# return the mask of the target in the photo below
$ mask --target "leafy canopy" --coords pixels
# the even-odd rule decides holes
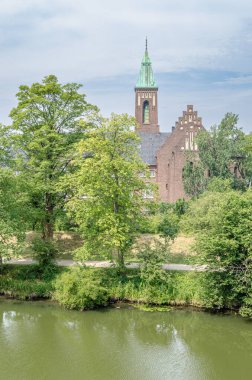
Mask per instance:
[[[196,237],[196,243],[195,248],[199,258],[199,263],[208,265],[207,281],[206,285],[209,291],[208,296],[211,306],[216,306],[220,307],[227,306],[232,307],[241,305],[251,298],[252,292],[252,246],[251,242],[252,230],[252,192],[249,190],[243,193],[229,189],[227,179],[223,184],[223,188],[218,190],[217,181],[213,187],[214,191],[207,191],[191,204],[182,224],[183,229],[188,232],[193,233]]]
[[[25,186],[17,175],[7,168],[1,168],[0,171],[0,262],[1,264],[3,259],[10,259],[18,255],[23,242],[25,238],[25,229],[27,226],[27,221],[29,217],[29,210],[25,193]]]
[[[239,188],[246,187],[251,176],[251,169],[248,164],[249,160],[249,154],[245,151],[246,141],[246,137],[242,130],[237,126],[238,116],[231,113],[227,113],[219,125],[212,126],[209,131],[202,130],[198,133],[196,138],[198,147],[198,157],[189,152],[183,174],[183,181],[186,194],[190,196],[197,196],[205,190],[209,179],[216,177],[224,179],[228,178],[232,179],[234,188]]]
[[[13,122],[8,131],[10,143],[15,154],[14,167],[25,179],[30,186],[30,202],[34,211],[34,226],[42,231],[42,238],[52,238],[56,216],[63,210],[66,195],[57,189],[57,184],[68,168],[73,152],[73,147],[75,143],[83,138],[88,124],[82,119],[87,117],[94,108],[86,102],[85,95],[78,93],[81,85],[73,83],[61,85],[55,76],[51,75],[44,78],[41,83],[35,83],[30,86],[21,85],[17,95],[18,105],[10,113]]]
[[[74,217],[84,238],[84,245],[79,254],[78,258],[85,259],[91,255],[103,255],[116,258],[118,264],[123,266],[125,253],[129,250],[140,227],[143,218],[144,208],[143,191],[152,187],[141,178],[140,173],[146,172],[146,166],[141,160],[138,153],[139,138],[132,129],[135,119],[125,114],[119,115],[112,114],[111,119],[100,119],[95,128],[89,132],[87,138],[77,144],[75,159],[73,163],[74,168],[73,173],[67,175],[64,182],[73,194],[68,203],[68,210]]]

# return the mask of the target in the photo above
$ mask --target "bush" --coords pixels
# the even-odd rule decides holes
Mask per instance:
[[[239,313],[242,317],[248,318],[252,319],[252,307],[250,306],[244,306],[240,308]]]
[[[146,217],[141,226],[140,232],[143,233],[154,234],[158,233],[158,227],[160,223],[161,218],[160,214],[149,214],[151,215],[146,215]]]
[[[99,306],[104,306],[108,303],[109,297],[108,292],[106,288],[102,286],[102,281],[101,274],[97,270],[80,268],[74,268],[58,277],[55,283],[55,287],[54,298],[56,300],[67,309],[75,309],[79,310],[92,309]]]
[[[53,241],[49,240],[44,240],[40,238],[35,238],[32,242],[32,247],[33,255],[34,259],[38,261],[39,267],[40,265],[43,269],[44,268],[51,266],[55,266],[55,261],[57,253],[57,249]]]
[[[158,286],[167,282],[169,278],[167,272],[162,269],[162,265],[166,262],[168,257],[168,253],[165,246],[161,243],[159,241],[155,241],[155,245],[153,246],[146,244],[142,246],[137,255],[143,262],[140,268],[140,278],[143,284],[147,284],[151,287],[154,286]]]
[[[163,215],[161,220],[158,226],[157,230],[160,235],[160,236],[164,237],[167,243],[171,240],[174,240],[177,235],[178,235],[179,229],[179,217],[174,212],[170,211],[167,212],[167,213]]]
[[[195,251],[198,253],[199,263],[203,264],[207,264],[208,271],[202,278],[202,288],[204,291],[204,303],[206,307],[215,308],[238,308],[244,306],[240,311],[244,315],[249,313],[250,288],[252,279],[251,254],[251,236],[252,194],[250,190],[245,193],[231,190],[223,192],[219,191],[221,184],[219,180],[211,181],[214,191],[207,191],[195,201],[191,203],[190,207],[181,224],[188,232],[193,233],[196,237]],[[228,186],[228,180],[225,185],[222,180],[223,185]]]

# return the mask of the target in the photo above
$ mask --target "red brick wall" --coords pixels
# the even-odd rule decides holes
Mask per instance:
[[[203,128],[201,118],[198,117],[197,112],[193,110],[193,105],[188,105],[186,111],[183,112],[183,116],[179,118],[178,122],[176,122],[176,126],[163,146],[157,151],[157,181],[159,188],[160,200],[166,202],[174,202],[180,198],[186,198],[183,187],[182,174],[186,159],[186,152],[190,151],[194,154],[197,154],[198,147],[195,143],[195,136],[199,130]]]
[[[147,89],[141,88],[143,89],[136,88],[135,91],[135,116],[138,124],[137,129],[138,131],[158,133],[159,132],[158,117],[158,99],[157,97],[158,89]],[[143,121],[143,104],[145,100],[148,100],[149,104],[150,116],[150,120],[149,124],[144,124]]]

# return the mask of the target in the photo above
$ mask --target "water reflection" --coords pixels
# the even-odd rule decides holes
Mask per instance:
[[[121,380],[134,380],[140,378],[147,380],[166,379],[200,380],[205,379],[250,379],[252,368],[252,325],[237,317],[209,315],[205,313],[186,311],[156,312],[150,313],[137,310],[120,309],[85,312],[86,313],[64,311],[58,307],[32,303],[19,304],[2,302],[0,306],[0,339],[1,349],[0,353],[1,375],[0,379],[22,380],[39,379],[71,379],[104,380],[110,379]]]

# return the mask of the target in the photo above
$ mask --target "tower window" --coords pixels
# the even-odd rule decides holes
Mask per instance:
[[[150,116],[149,101],[145,100],[147,101],[144,101],[143,106],[143,123],[145,124],[149,124],[150,122]]]

